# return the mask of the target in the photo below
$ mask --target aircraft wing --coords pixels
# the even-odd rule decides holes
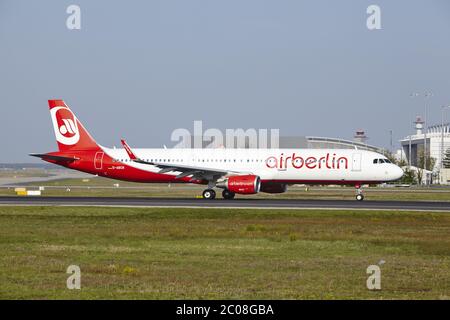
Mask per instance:
[[[217,179],[223,176],[225,176],[233,172],[223,170],[219,170],[211,168],[196,167],[192,166],[188,166],[177,164],[158,163],[154,162],[148,162],[140,160],[133,160],[134,162],[151,165],[155,166],[161,169],[158,173],[179,172],[181,173],[176,176],[177,180],[178,179],[190,176],[194,179],[203,179],[212,180]]]
[[[192,179],[197,179],[216,180],[224,176],[231,174],[244,174],[241,172],[237,172],[218,169],[209,168],[176,164],[163,163],[155,162],[149,162],[138,158],[124,140],[121,140],[122,143],[129,156],[132,161],[137,163],[155,166],[161,169],[158,173],[181,172],[175,177],[178,179],[186,177],[191,176]]]

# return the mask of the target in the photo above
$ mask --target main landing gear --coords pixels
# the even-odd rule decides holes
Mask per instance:
[[[364,198],[363,192],[361,186],[362,185],[355,185],[356,191],[356,200],[358,201],[362,201]]]
[[[235,193],[230,191],[226,189],[224,189],[222,193],[223,198],[227,200],[231,200],[234,199],[235,195]]]
[[[216,192],[212,189],[207,189],[203,191],[203,195],[202,193],[204,199],[212,200],[213,199],[216,197]]]
[[[208,200],[212,200],[215,199],[216,195],[216,193],[213,189],[209,188],[203,191],[203,198]],[[231,200],[234,199],[235,195],[235,193],[230,191],[226,189],[224,189],[222,193],[223,198],[227,200]]]

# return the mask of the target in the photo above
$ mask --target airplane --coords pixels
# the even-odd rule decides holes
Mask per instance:
[[[356,149],[228,149],[224,148],[208,149],[162,149],[156,148],[146,149],[132,148],[122,139],[123,148],[109,148],[99,145],[92,137],[63,100],[49,100],[48,102],[59,151],[30,155],[64,167],[108,178],[126,181],[149,183],[187,183],[202,184],[207,186],[202,195],[204,199],[213,199],[217,196],[214,188],[223,189],[222,193],[223,199],[232,200],[236,194],[244,195],[260,193],[282,193],[287,191],[287,187],[294,184],[323,185],[353,185],[356,189],[356,200],[360,201],[364,199],[362,184],[375,184],[396,180],[402,177],[404,171],[381,154],[370,151]]]

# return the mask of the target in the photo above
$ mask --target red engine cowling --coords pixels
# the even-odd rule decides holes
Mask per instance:
[[[254,194],[259,192],[261,187],[261,182],[259,176],[253,175],[240,175],[238,176],[231,176],[217,184],[217,187],[225,188],[232,192],[239,194]]]
[[[283,193],[287,191],[287,185],[282,183],[278,183],[266,182],[267,183],[262,183],[261,186],[260,190],[261,192],[270,193]]]

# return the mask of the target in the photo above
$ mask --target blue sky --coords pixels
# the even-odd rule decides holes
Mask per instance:
[[[429,104],[430,124],[440,122],[440,105],[450,104],[450,2],[446,0],[424,1],[409,0],[383,1],[348,0],[336,1],[193,0],[135,1],[47,1],[0,0],[0,162],[16,162],[35,161],[26,155],[31,152],[54,151],[56,147],[47,106],[47,99],[63,98],[100,144],[108,146],[119,145],[119,139],[125,137],[133,147],[159,147],[170,142],[170,133],[177,128],[193,129],[193,120],[203,120],[203,128],[279,128],[281,135],[310,135],[351,138],[356,129],[365,128],[371,144],[389,147],[389,130],[393,130],[395,141],[411,131],[411,118],[424,112],[425,102]],[[366,8],[372,4],[380,5],[382,30],[369,31],[366,26]],[[81,30],[67,30],[66,25],[66,7],[75,3],[81,7]],[[409,97],[411,92],[423,92],[433,90],[434,96],[429,99]]]

